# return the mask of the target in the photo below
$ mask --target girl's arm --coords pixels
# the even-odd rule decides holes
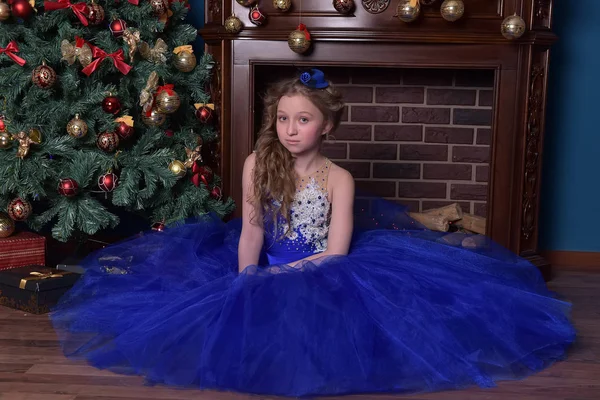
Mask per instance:
[[[353,231],[354,204],[355,188],[353,177],[349,172],[339,166],[334,166],[330,172],[329,181],[332,185],[330,190],[332,211],[331,220],[329,229],[327,249],[323,252],[315,254],[291,264],[292,265],[326,256],[337,255],[347,255],[349,250]]]
[[[240,273],[249,265],[254,265],[258,263],[264,239],[264,233],[260,208],[255,206],[254,201],[252,181],[252,172],[255,162],[255,155],[253,152],[246,160],[244,164],[242,182],[243,188],[242,217],[242,229],[238,247],[238,269]]]

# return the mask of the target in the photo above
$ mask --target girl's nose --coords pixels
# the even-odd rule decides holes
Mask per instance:
[[[291,121],[290,121],[287,127],[287,134],[290,136],[296,135],[297,133],[297,127],[295,123]]]

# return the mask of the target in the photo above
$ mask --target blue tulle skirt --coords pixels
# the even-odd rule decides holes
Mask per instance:
[[[427,231],[397,210],[392,218],[372,211],[359,217],[349,255],[324,257],[292,269],[286,265],[252,266],[237,274],[237,248],[241,221],[224,223],[210,216],[159,232],[146,233],[94,253],[83,262],[86,273],[53,310],[51,318],[67,357],[86,359],[91,365],[122,373],[143,375],[152,383],[276,395],[303,396],[374,392],[411,392],[453,389],[476,385],[490,388],[498,380],[523,378],[564,357],[566,350],[576,337],[569,319],[570,304],[556,298],[547,288],[536,267],[484,238]]]

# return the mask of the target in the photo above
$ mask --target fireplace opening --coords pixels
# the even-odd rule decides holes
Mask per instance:
[[[321,68],[329,79],[341,90],[347,103],[340,127],[324,143],[324,153],[336,163],[350,171],[355,179],[357,187],[408,206],[411,211],[419,212],[457,202],[464,212],[485,217],[487,212],[488,186],[490,172],[493,106],[494,100],[494,70],[488,69],[471,70],[371,67],[349,67],[337,66]],[[262,97],[269,83],[298,73],[296,65],[254,65],[254,100],[253,110],[254,132],[259,132],[263,111]]]

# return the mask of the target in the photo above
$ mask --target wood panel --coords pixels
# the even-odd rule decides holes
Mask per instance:
[[[592,271],[600,271],[600,252],[589,252],[567,251],[548,251],[543,253],[550,263],[557,266],[562,269],[584,269]]]

